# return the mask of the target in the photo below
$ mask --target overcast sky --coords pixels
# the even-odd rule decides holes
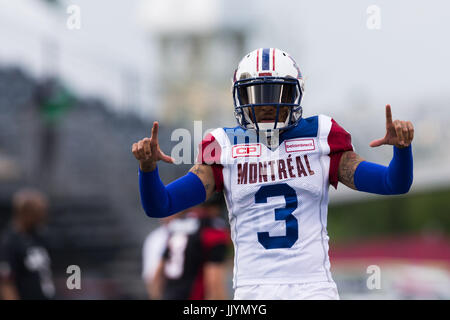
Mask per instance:
[[[307,79],[307,93],[305,97],[305,105],[313,104],[315,111],[332,111],[338,108],[346,108],[351,95],[367,96],[374,105],[383,105],[387,102],[400,106],[415,101],[425,100],[432,96],[450,96],[450,82],[447,77],[450,72],[450,46],[447,39],[450,28],[450,2],[443,0],[424,1],[420,0],[370,1],[353,0],[335,1],[330,0],[308,1],[278,0],[275,5],[274,1],[256,0],[239,1],[235,0],[218,0],[218,23],[238,26],[251,30],[248,50],[264,46],[279,47],[289,52],[297,61]],[[117,68],[118,64],[138,69],[153,68],[152,43],[148,41],[148,33],[139,25],[139,11],[143,3],[154,3],[150,7],[158,8],[157,3],[178,2],[173,0],[131,0],[127,1],[89,0],[75,0],[65,3],[76,4],[81,8],[82,28],[72,32],[65,28],[65,19],[69,16],[62,11],[61,18],[50,23],[44,14],[39,14],[31,4],[38,0],[20,0],[16,1],[0,0],[0,20],[3,51],[8,51],[7,47],[21,46],[29,58],[40,53],[26,51],[26,38],[59,37],[79,59],[84,59],[100,68]],[[377,5],[380,10],[381,30],[370,30],[366,27],[369,16],[366,11],[370,5]],[[183,20],[165,10],[162,18],[171,21]],[[196,0],[188,2],[201,5],[204,0]],[[21,26],[15,30],[10,26]]]

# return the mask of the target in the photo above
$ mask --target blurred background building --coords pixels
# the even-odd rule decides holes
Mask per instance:
[[[160,120],[160,143],[167,154],[179,141],[170,137],[175,129],[184,128],[191,132],[193,142],[201,139],[195,131],[193,121],[202,120],[202,129],[235,125],[231,93],[231,78],[241,56],[257,47],[279,47],[294,56],[307,80],[303,105],[305,116],[322,113],[330,115],[351,133],[356,151],[371,161],[387,164],[393,153],[389,147],[370,149],[368,142],[384,134],[384,105],[390,102],[395,118],[411,120],[416,127],[414,143],[415,177],[411,193],[400,197],[381,197],[354,192],[343,186],[331,193],[328,229],[330,236],[332,268],[343,298],[449,298],[450,259],[448,255],[450,239],[450,171],[449,124],[450,84],[448,80],[450,47],[444,39],[450,27],[450,5],[445,1],[347,1],[345,5],[333,2],[296,1],[218,0],[135,0],[124,2],[77,0],[0,0],[0,227],[4,227],[11,214],[11,196],[20,186],[37,186],[49,195],[51,206],[48,234],[52,242],[59,298],[146,298],[145,287],[140,277],[142,243],[146,236],[158,223],[146,217],[140,206],[137,179],[137,164],[130,150],[132,143],[150,134],[152,120]],[[70,291],[65,288],[66,268],[72,264],[81,266],[83,289]],[[368,265],[380,265],[383,281],[381,290],[368,290],[365,284]],[[166,183],[187,172],[190,164],[172,165],[160,164],[162,180]],[[367,28],[367,7],[377,5],[380,10],[380,30]],[[79,12],[79,28],[69,26]],[[197,145],[192,143],[192,160]]]

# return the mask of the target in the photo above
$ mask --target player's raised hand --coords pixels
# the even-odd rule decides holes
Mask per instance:
[[[414,135],[414,129],[413,125],[410,121],[406,121],[396,120],[392,121],[392,116],[391,107],[388,103],[386,106],[386,134],[382,139],[373,140],[370,144],[371,147],[377,147],[383,145],[394,145],[399,148],[408,147],[411,143],[413,139]]]
[[[158,139],[158,133],[159,125],[157,121],[155,121],[152,128],[151,137],[149,138],[145,138],[132,145],[132,152],[136,158],[140,163],[140,167],[142,171],[153,171],[156,167],[157,161],[161,160],[168,163],[173,163],[174,159],[167,155],[162,152],[159,146]]]

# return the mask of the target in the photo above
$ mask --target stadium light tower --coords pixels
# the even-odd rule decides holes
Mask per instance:
[[[139,14],[139,20],[143,26],[149,33],[149,37],[157,47],[157,62],[152,65],[157,75],[156,80],[157,94],[161,103],[158,107],[164,111],[159,113],[162,120],[173,124],[185,121],[197,120],[220,119],[222,110],[224,115],[228,116],[232,113],[229,108],[232,100],[229,91],[233,69],[243,51],[245,35],[238,29],[224,23],[223,14],[227,2],[216,0],[194,0],[190,1],[176,0],[154,0],[143,2]]]

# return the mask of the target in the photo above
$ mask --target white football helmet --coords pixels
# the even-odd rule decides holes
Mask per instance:
[[[235,109],[235,116],[239,125],[245,129],[254,129],[258,131],[269,131],[281,129],[287,129],[296,125],[301,118],[302,112],[301,102],[304,88],[304,82],[299,68],[291,56],[287,53],[279,49],[273,48],[260,48],[247,54],[240,62],[234,73],[233,81],[233,97]],[[272,106],[277,108],[275,119],[257,122],[256,119],[255,108],[264,106]],[[289,107],[289,111],[285,120],[279,122],[280,107]]]

